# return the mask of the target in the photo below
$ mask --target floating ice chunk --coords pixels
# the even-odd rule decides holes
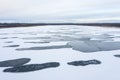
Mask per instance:
[[[94,40],[92,41],[73,41],[68,43],[68,45],[72,46],[73,49],[76,50],[84,52],[91,52],[104,51],[118,50],[120,49],[120,42],[105,42]]]
[[[90,42],[82,41],[76,41],[68,43],[68,45],[72,46],[73,50],[76,50],[84,52],[94,52],[99,51],[99,48],[96,47],[94,42]]]

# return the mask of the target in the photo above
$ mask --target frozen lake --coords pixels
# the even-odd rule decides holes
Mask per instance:
[[[5,80],[115,80],[120,80],[120,75],[119,77],[120,71],[119,69],[120,65],[120,29],[118,28],[105,28],[101,27],[79,26],[72,26],[68,25],[70,26],[42,26],[30,27],[12,28],[8,28],[0,29],[0,79]]]

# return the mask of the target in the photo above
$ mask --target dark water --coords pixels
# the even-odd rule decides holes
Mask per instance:
[[[27,63],[32,59],[29,58],[19,58],[21,59],[16,59],[10,60],[0,61],[0,67],[13,67],[23,65]]]
[[[19,66],[14,67],[5,69],[4,72],[18,73],[23,72],[28,72],[40,70],[51,68],[55,68],[60,66],[61,65],[57,62],[48,62],[50,63],[37,64],[31,64]]]
[[[81,61],[83,60],[78,61],[68,62],[68,65],[77,66],[83,66],[92,65],[96,65],[101,64],[101,61],[94,59],[93,60]]]

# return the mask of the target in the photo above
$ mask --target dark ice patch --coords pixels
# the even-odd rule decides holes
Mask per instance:
[[[19,37],[1,37],[0,39],[14,39]]]
[[[0,33],[0,35],[8,35],[8,33]]]
[[[9,45],[7,46],[3,46],[6,47],[19,47],[21,45]]]
[[[51,39],[51,37],[26,37],[28,38],[23,38],[21,39],[30,40],[41,39]]]
[[[13,43],[13,41],[6,41],[8,42],[4,42],[7,43]]]
[[[75,61],[66,63],[69,65],[78,66],[83,66],[92,65],[96,65],[101,64],[101,61],[96,60],[92,60],[84,61],[80,60],[82,61]]]
[[[56,49],[67,48],[71,48],[71,46],[67,45],[59,45],[57,46],[49,46],[37,47],[24,48],[19,48],[15,50],[19,51],[32,50],[43,50],[52,49]]]
[[[21,59],[16,59],[3,61],[0,62],[0,67],[11,67],[23,65],[27,63],[32,59],[29,58],[19,58]]]
[[[6,69],[2,72],[9,72],[14,73],[27,72],[35,71],[49,68],[55,68],[61,65],[57,62],[48,62],[50,63],[37,64],[31,64],[19,66],[11,68]]]
[[[113,55],[116,57],[120,58],[120,55],[118,53],[117,55]]]
[[[9,37],[13,39],[19,38],[17,37]]]
[[[1,38],[0,39],[8,39],[8,37],[3,37]]]
[[[42,42],[43,41],[39,42],[32,41],[30,42],[23,42],[25,43],[29,43],[38,44],[49,43],[51,43],[46,41]]]

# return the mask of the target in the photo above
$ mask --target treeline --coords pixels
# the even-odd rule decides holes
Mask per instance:
[[[90,26],[99,26],[112,27],[120,27],[120,23],[0,23],[0,28],[4,28],[17,27],[26,27],[35,26],[39,26],[52,25],[77,25]]]

